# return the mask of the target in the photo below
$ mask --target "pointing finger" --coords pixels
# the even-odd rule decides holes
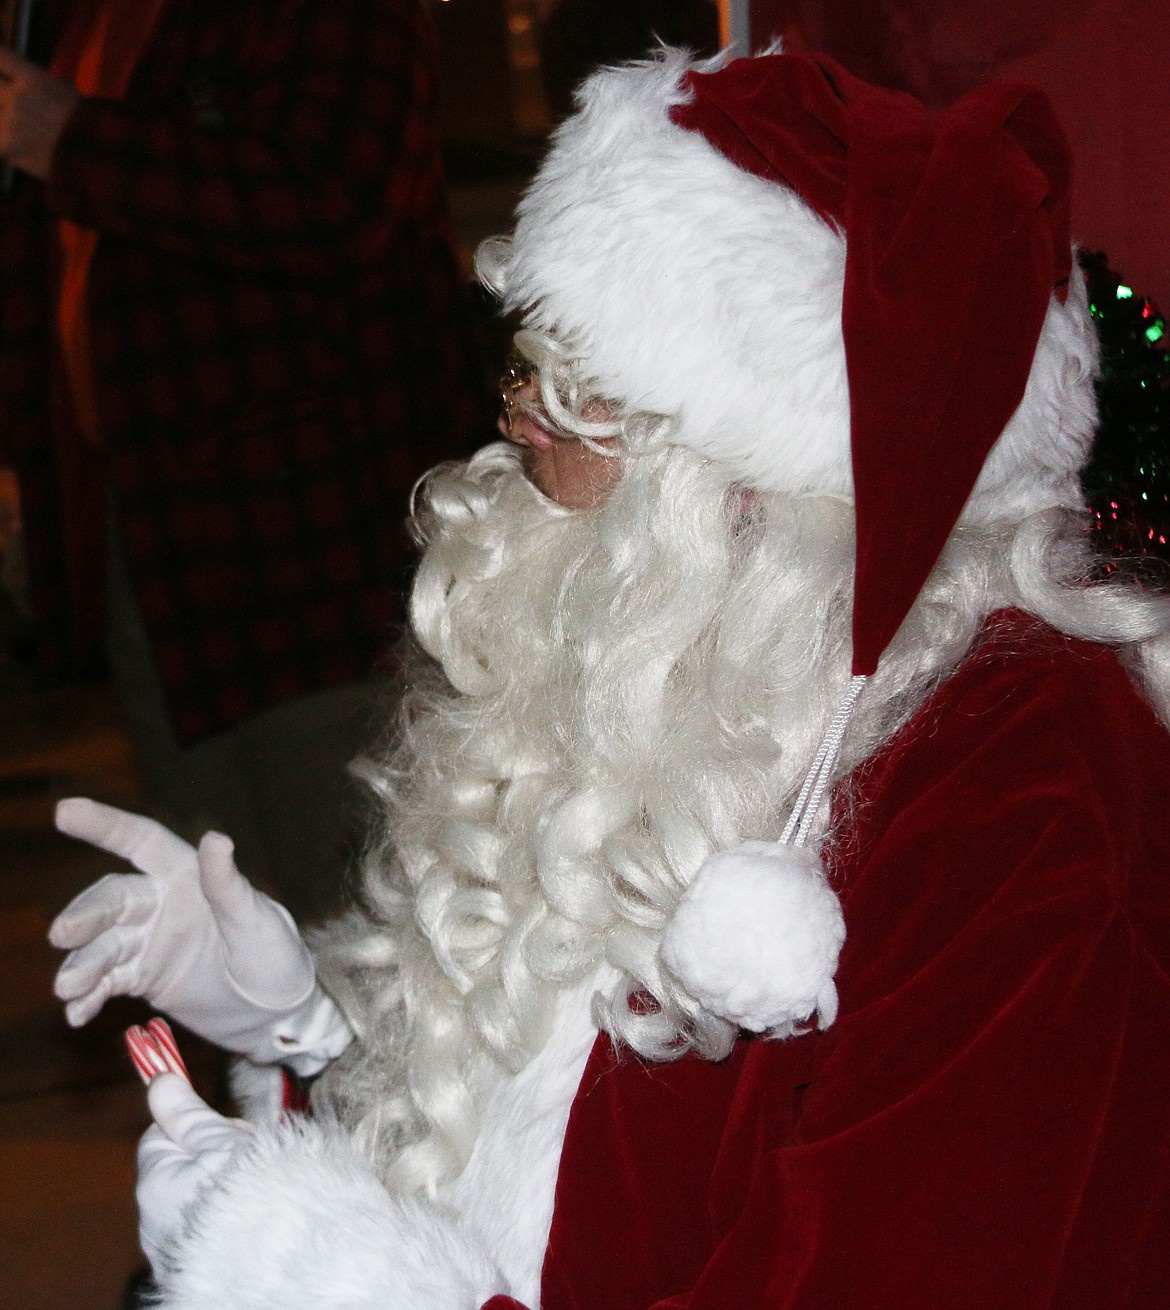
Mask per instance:
[[[194,868],[194,853],[192,847],[164,826],[151,819],[84,798],[76,797],[63,800],[56,807],[55,824],[62,833],[88,842],[131,863],[142,872],[162,876],[177,872],[185,867]]]

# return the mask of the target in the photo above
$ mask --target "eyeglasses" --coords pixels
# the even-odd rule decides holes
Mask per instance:
[[[537,371],[536,366],[518,351],[513,350],[507,358],[504,371],[501,375],[499,384],[505,427],[510,435],[515,417],[522,405],[520,394],[535,378]]]
[[[540,395],[539,387],[534,387],[532,394],[521,396],[523,392],[539,379],[539,367],[515,348],[507,358],[499,383],[505,433],[510,436],[518,414],[528,414],[546,431],[582,441],[588,446],[620,434],[621,424],[613,417],[616,407],[600,399],[589,399],[584,413],[577,415],[572,407],[578,397],[571,395],[568,412],[575,417],[572,427],[566,430],[550,415]]]

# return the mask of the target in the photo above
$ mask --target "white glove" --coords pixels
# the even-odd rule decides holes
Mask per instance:
[[[52,945],[70,950],[56,977],[55,992],[66,1004],[66,1018],[73,1027],[87,1023],[113,994],[141,996],[200,1036],[260,1063],[285,1063],[307,1078],[343,1051],[353,1035],[339,1011],[317,984],[312,958],[286,909],[252,887],[234,866],[232,841],[214,831],[205,835],[197,850],[155,821],[82,798],[61,800],[55,815],[58,829],[131,862],[140,874],[108,874],[76,897],[57,917],[48,933]]]
[[[240,1120],[226,1118],[210,1108],[181,1076],[167,1072],[152,1079],[146,1096],[155,1122],[141,1138],[137,1152],[138,1174],[136,1192],[139,1214],[139,1241],[157,1277],[162,1273],[168,1253],[183,1229],[185,1212],[201,1191],[227,1165],[235,1151],[248,1145],[255,1138],[252,1126]]]

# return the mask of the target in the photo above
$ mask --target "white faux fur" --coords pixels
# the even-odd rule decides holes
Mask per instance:
[[[551,1225],[558,1168],[568,1116],[597,1033],[590,1004],[597,981],[563,994],[558,1000],[556,1023],[547,1044],[519,1074],[504,1081],[489,1099],[484,1111],[483,1127],[467,1168],[453,1183],[440,1190],[440,1197],[474,1227],[518,1298],[531,1307],[539,1304],[540,1276]]]
[[[569,1112],[597,1032],[589,1010],[593,984],[561,995],[554,1029],[539,1055],[517,1075],[503,1079],[485,1106],[482,1131],[466,1171],[431,1202],[391,1197],[347,1136],[334,1126],[302,1122],[262,1128],[257,1145],[200,1197],[164,1282],[161,1305],[178,1310],[289,1310],[431,1310],[474,1310],[494,1292],[505,1292],[537,1307],[541,1272],[551,1222],[559,1161]],[[271,1117],[279,1070],[239,1062],[233,1072],[234,1090],[265,1118]]]
[[[852,496],[849,405],[841,321],[845,242],[790,190],[737,169],[699,134],[673,125],[668,109],[685,98],[680,79],[692,65],[682,51],[666,50],[651,62],[599,70],[579,90],[580,110],[559,128],[550,153],[520,205],[514,239],[484,259],[485,271],[527,323],[562,340],[596,393],[634,409],[669,415],[677,423],[671,439],[728,464],[745,482],[764,489]],[[1095,414],[1093,387],[1097,347],[1078,277],[1066,306],[1052,300],[1025,397],[984,470],[964,516],[968,523],[1015,519],[1044,508],[1081,504],[1077,472],[1087,455]]]
[[[840,903],[825,879],[818,854],[808,848],[751,840],[706,858],[675,912],[663,937],[662,958],[669,969],[706,1008],[751,1031],[790,1035],[817,1010],[819,1027],[830,1027],[837,1014],[837,995],[833,978],[846,932]]]
[[[256,1144],[201,1194],[191,1212],[187,1233],[173,1253],[173,1263],[160,1277],[160,1305],[170,1310],[382,1310],[476,1310],[489,1297],[508,1288],[484,1247],[455,1217],[436,1205],[390,1196],[341,1130],[304,1121],[258,1132]]]

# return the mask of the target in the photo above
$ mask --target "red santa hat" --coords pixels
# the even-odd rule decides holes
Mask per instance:
[[[812,767],[783,843],[752,843],[711,858],[700,871],[664,939],[663,958],[705,1005],[750,1028],[786,1031],[818,1009],[824,1024],[836,1008],[831,978],[844,929],[814,857],[801,849],[818,811],[855,698],[908,613],[956,523],[1011,521],[1050,507],[1082,505],[1079,478],[1093,432],[1096,346],[1080,279],[1071,278],[1068,147],[1044,93],[1020,82],[983,87],[939,115],[905,94],[868,86],[824,56],[774,54],[695,66],[682,52],[665,50],[648,62],[600,71],[587,81],[520,209],[502,276],[508,304],[569,349],[595,394],[674,418],[673,440],[723,462],[751,487],[849,498],[856,507],[853,685]]]

